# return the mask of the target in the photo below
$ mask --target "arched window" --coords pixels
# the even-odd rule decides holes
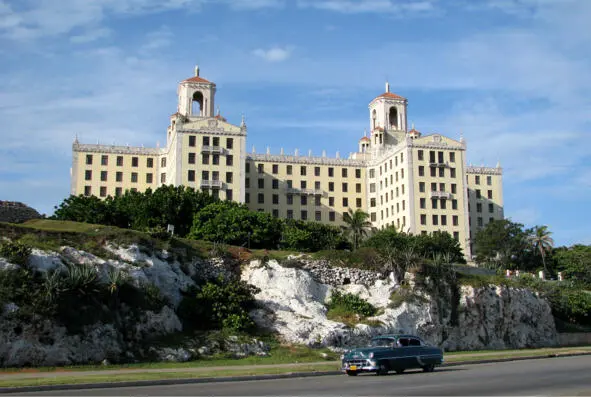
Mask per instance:
[[[393,106],[393,107],[390,108],[389,113],[389,118],[390,126],[394,128],[398,128],[398,115],[397,108]]]
[[[376,122],[377,114],[375,108],[372,112],[372,128],[373,130],[376,126]]]
[[[192,102],[191,116],[201,116],[203,115],[204,105],[204,100],[203,95],[200,91],[196,91],[193,95]]]

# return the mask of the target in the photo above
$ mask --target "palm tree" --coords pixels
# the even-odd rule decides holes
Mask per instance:
[[[546,262],[545,261],[546,252],[551,251],[554,245],[554,240],[550,237],[552,233],[549,231],[547,226],[536,226],[533,231],[528,238],[529,242],[532,244],[535,251],[539,252],[542,258],[544,269],[545,274],[547,274]]]
[[[369,214],[359,209],[355,211],[349,208],[347,213],[343,214],[343,220],[346,224],[343,228],[346,234],[350,235],[352,239],[354,249],[358,248],[361,241],[367,234],[368,230],[372,228],[371,222],[367,220],[369,218]]]

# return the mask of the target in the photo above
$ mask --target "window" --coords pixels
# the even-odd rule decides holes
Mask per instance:
[[[272,197],[272,203],[275,204],[279,204],[279,195],[277,194],[273,194]]]
[[[361,198],[357,198],[356,201],[356,206],[357,208],[361,208],[362,206],[362,200]]]
[[[138,167],[139,162],[139,158],[137,157],[132,157],[132,167]]]
[[[134,172],[132,173],[131,174],[131,182],[136,183],[138,182],[138,173]]]
[[[377,216],[378,215],[374,212],[373,211],[370,215],[371,222],[376,222]]]
[[[260,163],[257,166],[257,170],[259,174],[265,173],[264,172],[264,164]]]
[[[91,186],[85,186],[84,189],[84,195],[86,196],[90,196],[91,194]]]
[[[418,168],[418,172],[419,176],[424,176],[424,166],[419,166]]]
[[[250,178],[245,178],[245,188],[250,188]]]
[[[482,211],[482,203],[477,203],[476,206],[476,212],[481,213]]]
[[[318,177],[319,175],[320,177],[320,167],[314,167],[314,175]]]
[[[489,223],[493,222],[494,220],[494,218],[492,217],[489,218]]]
[[[421,192],[425,192],[425,182],[419,182],[419,191]]]
[[[432,209],[437,209],[438,207],[438,199],[434,198],[432,200],[431,198],[432,204]]]
[[[454,230],[453,235],[454,239],[457,241],[459,241],[459,232],[455,231]]]
[[[272,182],[272,189],[278,189],[279,185],[279,181],[277,179],[273,179]]]
[[[221,139],[218,137],[213,137],[213,146],[218,147],[216,146],[220,146],[219,140]]]
[[[117,156],[116,163],[117,166],[123,166],[123,156]],[[162,167],[165,167],[166,163],[166,158],[162,158],[161,161],[161,163],[163,163]]]
[[[213,154],[212,159],[212,164],[215,165],[219,165],[219,155],[217,154]]]
[[[427,215],[425,214],[421,214],[420,217],[420,221],[421,225],[426,225],[427,223]]]
[[[226,183],[233,183],[233,173],[231,172],[226,172]]]
[[[361,169],[356,169],[355,172],[355,176],[357,179],[361,178]]]
[[[356,193],[361,193],[362,189],[361,185],[362,184],[358,183],[356,185]]]
[[[246,192],[245,195],[245,202],[246,204],[250,203],[250,193]]]
[[[479,185],[480,183],[480,176],[476,175],[475,178],[475,184]]]
[[[227,155],[226,158],[226,165],[229,166],[233,166],[233,155]]]
[[[100,178],[101,181],[107,181],[107,171],[101,171]]]
[[[161,173],[161,178],[160,182],[163,184],[166,183],[166,173]]]
[[[330,167],[328,169],[328,176],[330,177],[334,177],[334,168]]]
[[[446,206],[447,200],[443,199],[441,199],[440,204],[440,208],[444,210],[446,209]]]
[[[117,173],[116,171],[116,182],[122,182],[123,180],[123,173],[118,171]]]
[[[196,137],[192,135],[190,136],[189,137],[189,146],[191,147],[195,147],[196,145]]]
[[[456,178],[456,168],[450,168],[450,177],[452,178]]]
[[[430,176],[432,177],[436,177],[437,175],[437,169],[435,167],[431,167],[430,170]]]
[[[348,176],[348,172],[347,168],[342,168],[342,177],[345,178]]]
[[[488,211],[489,213],[493,213],[494,211],[494,205],[493,203],[489,203],[488,206]]]
[[[438,215],[432,215],[432,224],[434,225],[438,225]]]
[[[454,183],[452,183],[451,186],[451,192],[452,194],[456,194],[457,192],[457,185]]]
[[[189,153],[188,156],[188,163],[191,164],[195,164],[195,160],[196,156],[195,153]]]
[[[108,164],[108,155],[102,155],[101,158],[101,165],[103,166],[107,166]]]
[[[122,188],[120,187],[116,187],[115,190],[115,196],[117,196],[117,197],[122,195]]]
[[[403,183],[401,186],[401,192],[404,196],[405,192],[405,186]]]
[[[304,179],[303,181],[300,181],[300,188],[302,189],[306,189],[307,187],[307,183]]]
[[[334,197],[329,197],[329,206],[333,207],[334,205]]]
[[[107,193],[107,188],[105,186],[101,186],[100,189],[100,197],[106,197]]]
[[[305,176],[306,174],[306,166],[300,166],[300,174],[301,176]]]
[[[478,188],[476,191],[476,198],[479,199],[481,198],[481,192]]]
[[[317,206],[321,206],[321,196],[317,195],[316,197],[315,195],[315,205]]]
[[[488,190],[487,193],[487,198],[489,199],[493,199],[493,192],[492,190]]]
[[[436,155],[435,151],[429,151],[429,162],[431,163],[435,163],[436,161]]]
[[[227,138],[226,141],[226,148],[229,149],[233,149],[233,138]]]
[[[92,179],[92,170],[86,170],[85,173],[85,180],[87,180],[87,181]]]
[[[400,163],[402,164],[404,160],[404,153],[401,153],[400,156]]]
[[[87,154],[86,157],[86,164],[88,165],[92,165],[93,161],[93,155]]]
[[[424,151],[422,150],[418,150],[418,160],[422,161],[423,159],[424,161]]]
[[[450,162],[455,162],[455,152],[450,152],[449,155]]]
[[[204,171],[206,170],[202,171],[202,175],[201,179],[205,181],[209,180],[209,171]]]
[[[482,227],[483,225],[483,219],[482,217],[478,217],[477,220],[477,226]]]
[[[209,146],[210,144],[210,138],[206,136],[204,136],[202,140],[202,145],[205,146]]]
[[[287,165],[286,167],[286,171],[287,175],[292,175],[292,165]]]
[[[329,221],[334,222],[336,218],[335,213],[334,211],[330,211],[329,214]]]
[[[202,157],[202,164],[207,165],[209,164],[209,154],[203,154]]]
[[[279,216],[279,210],[277,209],[273,209],[272,211],[272,215],[274,218],[278,218]]]
[[[334,182],[329,182],[329,191],[332,192],[334,191]]]
[[[492,176],[487,176],[487,185],[490,186],[492,185]]]
[[[147,173],[146,176],[146,183],[150,184],[153,183],[153,174],[151,173]]]
[[[376,185],[375,183],[371,183],[370,186],[370,193],[375,193],[376,191]]]
[[[321,211],[315,211],[315,220],[318,222],[320,222],[322,218],[321,215]]]
[[[287,180],[286,183],[287,183],[287,187],[291,189],[293,187],[292,182],[292,180]]]
[[[458,208],[457,200],[455,199],[453,199],[452,202],[452,208],[453,210],[457,210]]]
[[[425,209],[426,207],[426,199],[424,198],[420,198],[420,207],[421,209]]]
[[[349,203],[348,205],[348,198],[344,198],[343,197],[342,202],[343,207],[348,207]]]
[[[188,181],[192,182],[195,181],[195,171],[193,170],[189,170],[188,173]]]
[[[344,192],[348,192],[348,185],[345,181],[343,184],[342,182],[342,191]]]
[[[287,204],[289,205],[293,205],[293,195],[289,194],[285,197],[287,197]]]
[[[445,215],[441,215],[441,224],[442,226],[446,226],[447,224],[447,216]]]
[[[258,188],[260,189],[264,189],[264,180],[263,178],[259,178],[258,181]]]
[[[370,169],[369,172],[369,177],[371,178],[375,178],[375,169]]]
[[[287,219],[293,219],[293,210],[287,210]]]
[[[302,206],[306,206],[308,204],[307,197],[308,196],[302,195],[300,198],[300,203]]]
[[[245,166],[245,171],[246,173],[250,173],[250,163],[246,163]]]
[[[272,173],[274,174],[278,174],[278,164],[273,164],[272,167]]]
[[[435,183],[431,183],[431,191],[437,191],[437,184]]]
[[[264,195],[263,193],[259,193],[258,195],[257,202],[260,204],[264,204]]]
[[[444,192],[446,191],[445,187],[445,183],[440,183],[439,186],[439,190],[440,192]]]
[[[321,185],[320,181],[316,181],[315,184],[315,190],[321,190]]]
[[[453,215],[455,216],[452,216],[452,223],[454,226],[458,226],[459,224],[459,217],[457,215]]]
[[[152,158],[147,158],[147,162],[146,164],[147,168],[153,168],[154,163],[154,159]]]
[[[441,167],[440,169],[439,167],[439,177],[445,177],[445,168]]]
[[[231,201],[233,198],[233,193],[232,189],[227,189],[226,192],[226,200]]]

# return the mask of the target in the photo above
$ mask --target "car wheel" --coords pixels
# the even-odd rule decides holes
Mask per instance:
[[[358,373],[355,371],[346,371],[346,374],[349,376],[357,376]]]
[[[376,375],[380,376],[381,375],[387,375],[389,371],[389,368],[387,364],[383,363],[379,364],[379,367],[376,373]]]
[[[405,370],[406,369],[396,369],[396,373],[398,374],[402,374]]]
[[[422,367],[424,372],[433,372],[435,368],[435,366],[434,364],[430,364]]]

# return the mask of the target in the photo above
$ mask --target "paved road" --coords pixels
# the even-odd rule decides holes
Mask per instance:
[[[342,396],[379,395],[513,395],[591,396],[591,356],[581,356],[579,357],[556,358],[438,368],[434,373],[410,371],[400,375],[376,376],[370,375],[351,377],[344,375],[274,380],[157,386],[76,390],[19,394],[24,395],[101,396],[128,395],[141,396],[236,395],[248,396],[257,395],[338,395]]]

